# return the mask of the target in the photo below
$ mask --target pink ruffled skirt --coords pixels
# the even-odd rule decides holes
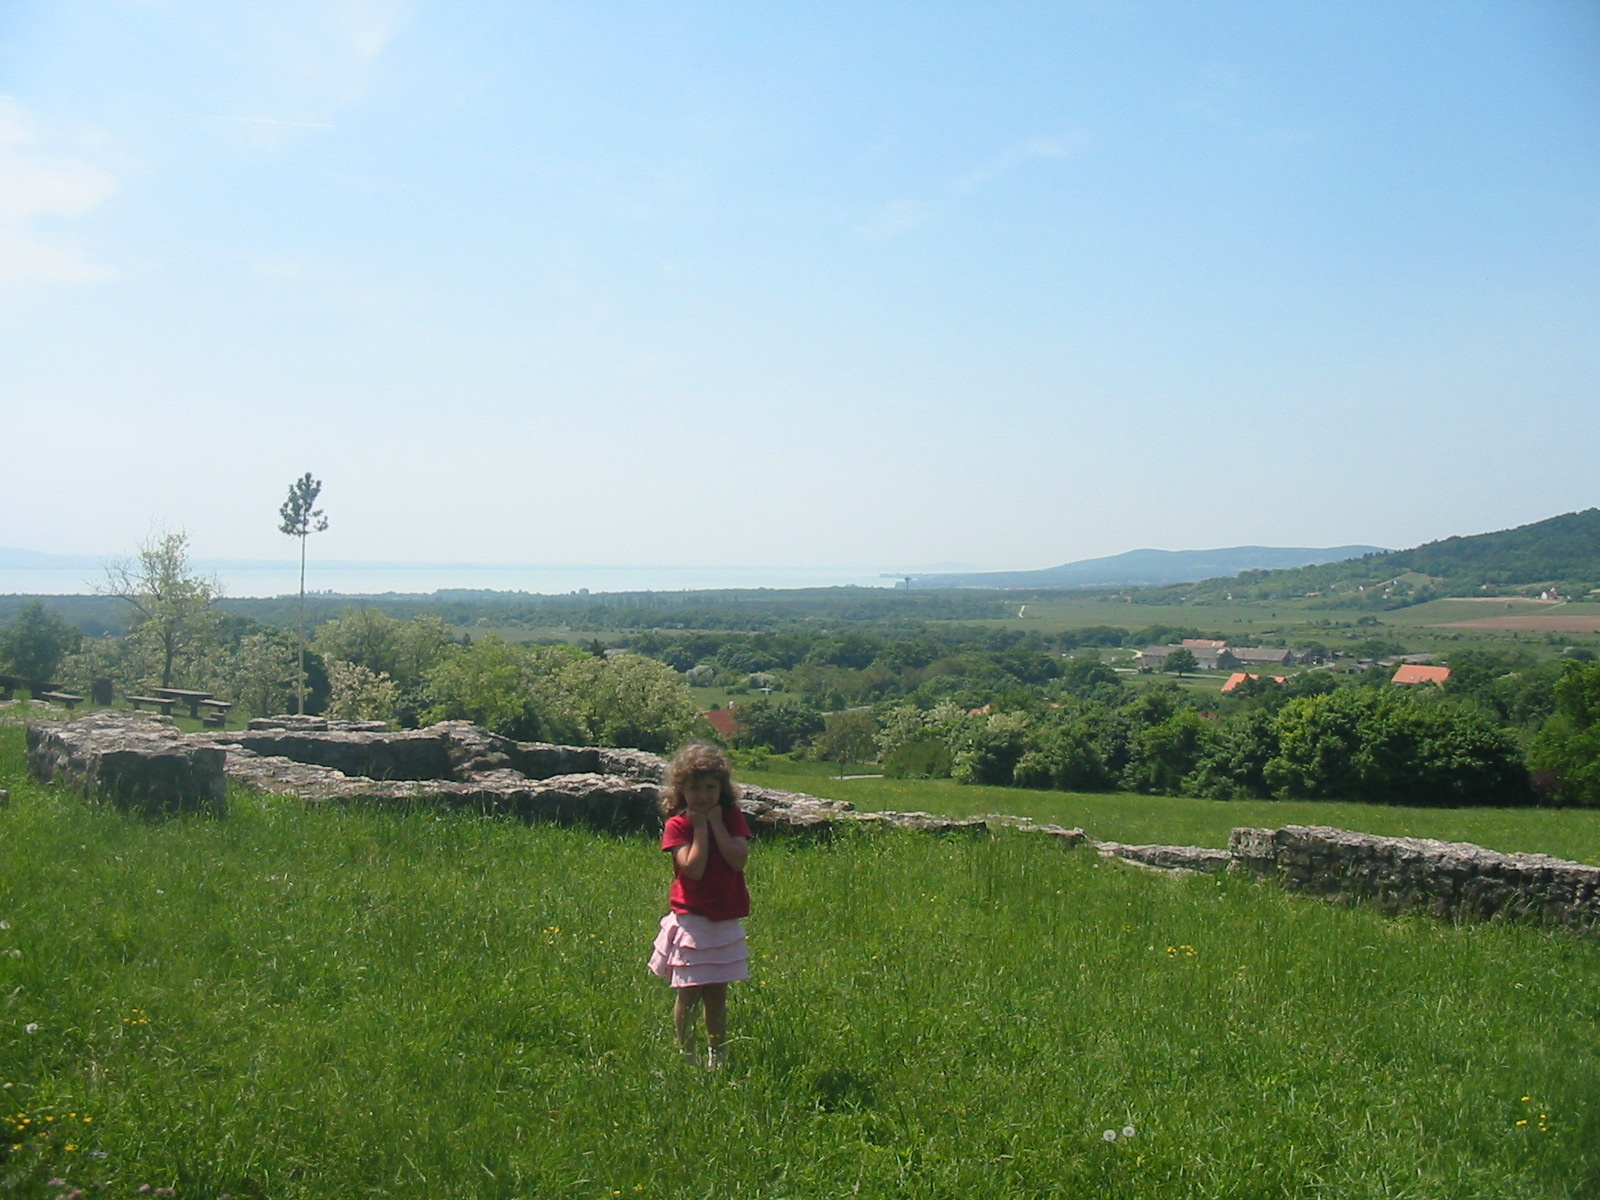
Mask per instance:
[[[743,923],[737,919],[719,921],[691,914],[669,913],[662,919],[649,964],[650,970],[677,988],[730,982],[748,979],[748,951]]]

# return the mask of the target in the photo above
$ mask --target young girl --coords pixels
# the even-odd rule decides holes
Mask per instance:
[[[741,920],[750,910],[743,870],[748,857],[749,828],[739,807],[727,757],[714,745],[699,743],[687,746],[670,762],[661,792],[661,810],[667,818],[661,847],[672,855],[674,877],[670,894],[670,913],[661,920],[649,967],[675,989],[674,1022],[681,1052],[686,1060],[694,1061],[696,1012],[703,1006],[708,1045],[708,1066],[715,1068],[725,1063],[727,989],[730,982],[748,978],[746,940]]]

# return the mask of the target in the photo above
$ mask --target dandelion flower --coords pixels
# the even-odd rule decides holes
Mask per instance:
[[[1135,1137],[1137,1132],[1136,1128],[1131,1124],[1123,1127],[1121,1131],[1121,1136],[1126,1139]]]
[[[1103,1132],[1102,1137],[1105,1142],[1110,1143],[1115,1141],[1117,1137],[1117,1132],[1113,1129],[1108,1129]]]

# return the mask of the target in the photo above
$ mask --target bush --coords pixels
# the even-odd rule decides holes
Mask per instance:
[[[1284,798],[1339,799],[1421,805],[1514,805],[1532,799],[1528,775],[1515,739],[1474,707],[1388,685],[1377,687],[1347,687],[1322,696],[1298,698],[1285,705],[1274,722],[1279,751],[1263,766],[1263,778],[1273,795]]]
[[[944,741],[936,739],[925,739],[903,744],[882,760],[881,765],[886,777],[896,779],[920,779],[949,778],[952,767],[952,756]]]
[[[1568,660],[1554,688],[1556,711],[1534,739],[1529,754],[1530,763],[1550,797],[1559,803],[1588,807],[1600,807],[1600,663]]]

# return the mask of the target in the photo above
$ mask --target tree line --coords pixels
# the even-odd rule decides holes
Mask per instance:
[[[1377,670],[1362,678],[1307,671],[1282,684],[1252,681],[1230,697],[1202,697],[1148,677],[1131,680],[1099,660],[1101,647],[1175,641],[1202,631],[1165,625],[1092,627],[1057,633],[900,620],[861,623],[788,621],[763,630],[646,630],[624,634],[619,645],[517,644],[492,636],[474,639],[435,614],[395,617],[375,607],[350,606],[315,625],[303,644],[293,630],[222,609],[214,583],[188,570],[184,536],[157,537],[108,575],[105,593],[128,606],[127,633],[88,638],[37,601],[25,605],[0,628],[0,670],[88,692],[94,680],[110,680],[124,695],[175,683],[212,691],[252,715],[305,711],[409,725],[462,718],[519,739],[670,749],[691,736],[709,736],[690,687],[714,685],[739,693],[737,746],[772,753],[806,752],[841,762],[877,759],[887,773],[988,784],[1216,797],[1343,798],[1418,804],[1600,803],[1600,664],[1540,661],[1527,652],[1456,651],[1446,687],[1398,688]]]

